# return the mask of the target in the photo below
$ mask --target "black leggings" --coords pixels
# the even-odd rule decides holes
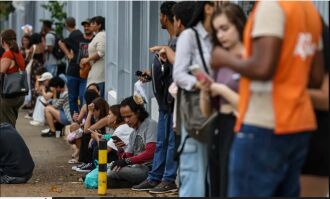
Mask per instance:
[[[210,180],[210,191],[211,197],[227,197],[228,176],[229,156],[234,136],[234,127],[236,120],[234,115],[230,114],[219,114],[217,120],[214,124],[216,124],[213,129],[208,147],[209,162]]]
[[[79,162],[87,163],[91,163],[93,159],[92,158],[92,149],[88,148],[88,145],[91,138],[91,134],[89,134],[83,133],[83,135],[81,139],[81,144],[79,154]]]
[[[111,152],[108,152],[107,155],[107,163],[111,163],[113,161],[118,160],[117,151],[115,150],[111,150]],[[94,165],[94,160],[98,160],[98,149],[99,149],[97,145],[95,148],[94,146],[92,158],[93,158],[93,163]]]

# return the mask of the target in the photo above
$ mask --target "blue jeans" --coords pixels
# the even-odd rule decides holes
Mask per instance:
[[[50,72],[53,76],[54,78],[57,74],[57,64],[52,64],[48,65],[45,65],[45,69],[46,68],[48,72]]]
[[[84,103],[84,92],[85,94],[87,80],[77,77],[75,77],[67,75],[66,77],[67,79],[67,85],[69,97],[69,102],[71,115],[75,112],[79,113],[78,103],[77,101],[79,96],[80,105],[80,109]]]
[[[284,197],[298,197],[300,190],[299,176],[305,159],[309,143],[310,133],[301,133],[286,135],[275,135],[272,129],[259,128],[254,126],[247,125],[243,125],[240,133],[237,133],[234,139],[230,156],[229,171],[229,178],[228,197],[275,197],[279,196]]]
[[[148,179],[155,181],[161,181],[174,182],[176,177],[177,164],[174,160],[175,144],[175,138],[173,130],[173,118],[171,113],[167,113],[159,110],[159,116],[157,134],[157,140],[156,149],[153,160],[152,169],[149,173]],[[165,140],[168,139],[168,142]]]
[[[179,197],[205,197],[207,191],[206,189],[207,164],[208,160],[207,155],[207,145],[200,142],[190,137],[187,139],[180,157],[179,173],[180,181]],[[186,131],[183,126],[181,133],[181,142],[183,142],[188,133]]]
[[[103,99],[105,95],[105,82],[100,83],[96,84],[99,86],[100,91],[100,95]]]

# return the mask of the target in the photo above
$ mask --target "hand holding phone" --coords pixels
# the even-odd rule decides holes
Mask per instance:
[[[198,81],[205,85],[209,85],[215,81],[199,67],[200,66],[196,64],[191,66],[190,65],[189,69],[192,74],[196,77]]]
[[[117,136],[115,135],[111,137],[115,142],[118,142],[123,141]]]

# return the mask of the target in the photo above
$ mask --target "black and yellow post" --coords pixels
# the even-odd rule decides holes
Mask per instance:
[[[107,142],[105,139],[101,139],[99,142],[99,150],[98,157],[99,163],[98,182],[98,194],[101,195],[106,195],[107,185]]]

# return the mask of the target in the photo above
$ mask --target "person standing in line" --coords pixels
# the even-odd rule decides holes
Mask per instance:
[[[214,2],[208,1],[201,2],[197,2],[196,5],[195,11],[191,20],[187,27],[189,27],[180,34],[177,43],[175,59],[173,70],[173,78],[178,87],[188,91],[198,90],[202,87],[194,76],[188,73],[191,65],[196,64],[203,66],[202,60],[197,43],[196,35],[192,28],[196,29],[201,45],[201,50],[206,63],[206,66],[210,72],[211,70],[209,63],[211,55],[212,46],[211,39],[211,17],[213,13],[215,5]],[[181,144],[182,152],[180,156],[180,163],[179,167],[180,182],[179,197],[203,197],[208,194],[207,185],[208,187],[207,176],[207,145],[188,136],[187,130],[183,127],[181,129]],[[186,122],[181,120],[182,123]]]
[[[55,45],[56,40],[55,33],[52,29],[52,21],[46,20],[44,21],[43,22],[42,31],[45,35],[45,61],[44,65],[48,72],[49,72],[55,77],[57,73],[57,67],[58,61],[53,54],[53,49]]]
[[[238,58],[220,47],[215,47],[212,56],[212,68],[217,69],[225,66],[241,74],[238,105],[239,111],[236,129],[237,133],[232,146],[229,163],[229,176],[228,197],[256,196],[263,197],[279,196],[284,197],[298,197],[300,190],[299,178],[309,144],[310,132],[316,129],[315,115],[307,87],[319,88],[323,78],[323,60],[321,36],[322,26],[319,14],[312,2],[261,1],[256,3],[254,8],[250,15],[245,28],[244,37],[244,59]]]
[[[177,168],[177,164],[174,160],[175,140],[175,135],[173,131],[172,124],[173,99],[168,92],[168,88],[172,80],[172,65],[168,62],[160,63],[159,59],[155,58],[153,65],[153,77],[152,75],[154,91],[159,107],[159,116],[157,128],[157,142],[155,155],[153,160],[152,169],[149,173],[147,179],[139,184],[132,187],[132,190],[141,191],[148,191],[151,193],[164,193],[177,191],[177,187],[175,183]],[[176,3],[172,1],[165,1],[160,8],[160,21],[162,29],[166,29],[170,37],[168,42],[168,46],[175,51],[176,39],[174,29],[172,8]],[[161,70],[163,63],[164,71]]]
[[[212,112],[218,112],[217,118],[213,125],[209,147],[209,160],[210,182],[210,193],[212,197],[227,197],[228,171],[229,154],[234,136],[234,128],[236,120],[235,112],[238,101],[238,85],[239,75],[230,69],[228,68],[222,68],[219,70],[215,71],[215,82],[209,84],[209,83],[204,82],[205,86],[201,91],[200,96],[200,102],[201,110],[205,117],[210,117]],[[233,55],[240,57],[242,56],[243,48],[242,37],[243,39],[243,31],[246,21],[246,17],[242,9],[237,4],[231,3],[224,3],[214,13],[212,20],[213,37],[212,39],[215,46],[220,46],[224,48]]]
[[[69,102],[71,115],[79,112],[79,108],[81,108],[83,101],[83,97],[86,87],[86,80],[81,78],[79,72],[80,68],[79,64],[80,44],[81,40],[85,40],[83,35],[81,31],[76,28],[76,20],[72,17],[68,17],[65,21],[65,27],[70,33],[68,37],[62,41],[59,41],[59,46],[69,61],[69,64],[66,77],[69,97]],[[80,103],[80,107],[78,107],[78,96]]]
[[[105,57],[104,59],[105,51],[105,41],[106,37],[105,28],[105,18],[101,16],[97,16],[92,18],[90,22],[91,28],[95,34],[94,38],[88,46],[88,57],[86,58],[82,58],[80,62],[80,65],[84,65],[88,63],[91,63],[91,69],[88,75],[87,82],[87,86],[92,83],[97,83],[100,89],[100,96],[104,98],[105,92]]]
[[[17,43],[17,39],[15,31],[11,29],[6,29],[1,34],[1,45],[5,50],[1,58],[0,63],[0,73],[11,74],[16,72],[25,70],[25,61],[22,55],[19,50],[18,44]],[[23,96],[19,96],[12,98],[4,98],[0,95],[0,123],[5,122],[9,123],[15,128],[17,117],[18,119],[18,112],[19,108],[23,105],[25,97]]]

